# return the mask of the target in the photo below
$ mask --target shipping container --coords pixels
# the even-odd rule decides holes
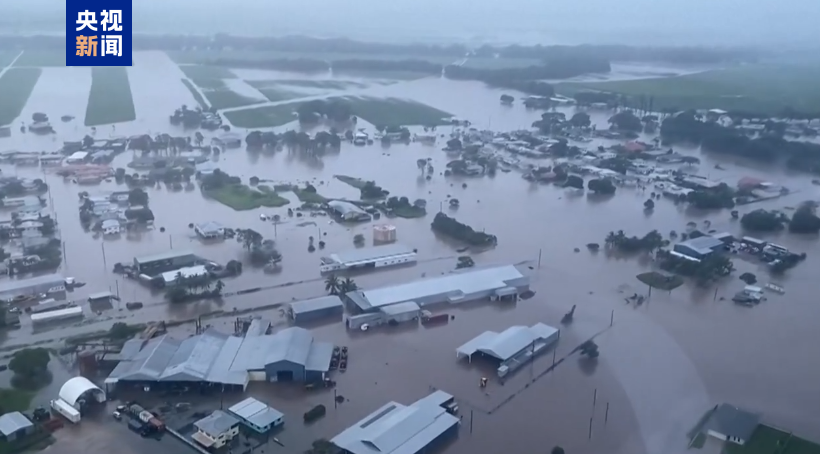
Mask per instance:
[[[158,431],[162,431],[165,430],[165,425],[162,421],[155,417],[153,417],[148,421],[151,426]]]
[[[141,411],[138,415],[139,420],[143,422],[144,423],[148,423],[154,416],[150,412],[146,411]]]
[[[133,431],[138,433],[142,433],[144,430],[144,425],[141,421],[134,419],[132,419],[128,421],[128,427]]]
[[[80,412],[76,409],[61,399],[51,400],[51,408],[63,416],[71,422],[76,424],[80,422],[81,416]]]
[[[82,317],[83,315],[83,311],[81,307],[75,307],[77,306],[56,310],[33,314],[31,316],[32,324],[44,324],[57,321]]]
[[[427,324],[448,323],[450,318],[449,314],[437,314],[435,315],[426,315],[422,317],[422,324],[427,325]]]
[[[146,410],[142,407],[136,404],[133,404],[128,407],[128,411],[135,417],[138,417],[141,412],[145,411]]]

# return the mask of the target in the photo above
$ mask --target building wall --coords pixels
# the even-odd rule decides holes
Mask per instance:
[[[414,311],[410,312],[406,312],[397,314],[385,314],[384,318],[388,323],[390,320],[394,320],[400,323],[407,322],[411,321],[420,317],[420,311]]]
[[[294,322],[299,323],[307,322],[334,317],[340,317],[344,311],[344,306],[334,306],[313,311],[294,314]]]
[[[704,258],[708,254],[704,254],[695,249],[692,248],[687,245],[683,244],[676,244],[672,247],[674,251],[694,258],[700,259]]]
[[[197,257],[191,254],[172,258],[171,259],[148,262],[140,264],[135,261],[134,263],[140,274],[156,274],[190,266],[196,263]]]
[[[274,363],[266,365],[265,370],[267,377],[267,381],[277,381],[279,372],[291,372],[293,375],[293,381],[304,381],[306,376],[304,365],[294,363],[287,361],[282,361]]]
[[[4,299],[8,299],[23,295],[34,295],[44,293],[48,294],[50,298],[59,299],[65,299],[66,295],[65,280],[54,280],[56,281],[46,283],[36,284],[12,291],[5,292],[0,294],[0,298]]]

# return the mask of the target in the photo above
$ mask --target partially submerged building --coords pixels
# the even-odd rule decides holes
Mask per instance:
[[[366,325],[373,327],[385,324],[394,325],[407,322],[418,321],[421,316],[421,309],[419,305],[413,301],[409,301],[392,305],[382,307],[376,312],[371,312],[350,316],[345,321],[347,328],[352,329],[358,329]]]
[[[695,238],[686,240],[676,244],[673,247],[673,251],[696,259],[701,260],[705,258],[713,253],[721,250],[725,250],[726,244],[720,239],[707,235],[706,235]]]
[[[336,317],[340,318],[344,312],[344,305],[340,297],[336,295],[327,296],[294,302],[290,304],[290,315],[295,323],[300,323]]]
[[[224,238],[225,234],[225,230],[224,226],[216,222],[210,221],[209,222],[199,223],[194,225],[194,230],[200,238],[207,239],[213,239]]]
[[[372,216],[354,204],[350,202],[339,200],[328,201],[327,205],[330,210],[343,221],[350,222],[364,222],[372,220]]]
[[[224,446],[239,434],[239,419],[221,410],[215,410],[209,415],[193,423],[194,427],[198,430],[190,437],[195,441],[207,449],[218,449]]]
[[[165,272],[191,266],[200,261],[200,258],[191,252],[183,250],[172,250],[162,253],[134,258],[134,267],[138,273],[148,275],[152,277]]]
[[[716,438],[720,440],[740,445],[744,445],[751,437],[756,428],[760,425],[760,416],[725,403],[718,406],[714,409],[704,425],[703,431],[708,435]]]
[[[4,281],[0,285],[0,300],[6,300],[24,296],[34,296],[44,294],[51,298],[58,299],[65,299],[66,295],[65,279],[62,275],[56,274],[40,276],[25,279],[11,279]]]
[[[230,407],[227,411],[240,420],[246,426],[259,433],[266,433],[272,429],[284,424],[284,415],[279,411],[252,397],[246,399]]]
[[[11,442],[22,439],[34,432],[35,428],[33,423],[24,415],[20,411],[15,411],[4,414],[0,417],[0,440],[7,442]]]
[[[258,335],[242,337],[228,335],[211,328],[202,333],[182,340],[166,335],[148,340],[138,339],[127,341],[120,355],[119,362],[105,381],[107,387],[112,387],[124,383],[148,387],[172,387],[176,385],[219,386],[223,389],[244,389],[250,381],[321,381],[329,370],[334,345],[330,343],[317,342],[309,331],[295,326],[270,335]]]
[[[427,452],[456,435],[460,424],[459,418],[449,413],[444,405],[438,405],[436,400],[423,398],[410,405],[405,405],[395,402],[389,402],[347,429],[329,440],[346,454],[413,454]]]
[[[414,249],[400,244],[386,244],[386,245],[354,249],[329,255],[321,258],[320,272],[325,273],[347,270],[364,269],[392,266],[409,263],[415,263],[417,254]]]
[[[445,303],[455,304],[484,299],[517,299],[519,293],[529,288],[529,277],[524,275],[513,265],[479,269],[450,274],[372,290],[356,290],[345,295],[351,301],[363,312],[378,312],[381,308],[395,304],[412,301],[422,307],[432,304]]]
[[[500,333],[487,330],[456,349],[457,358],[467,357],[471,361],[473,356],[477,354],[497,360],[500,364],[497,370],[499,377],[503,377],[519,368],[530,361],[534,360],[536,356],[544,352],[560,338],[560,331],[556,328],[541,323],[537,323],[531,327],[521,326],[513,326]]]

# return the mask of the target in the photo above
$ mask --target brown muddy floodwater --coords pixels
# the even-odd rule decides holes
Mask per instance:
[[[300,448],[319,436],[329,437],[390,399],[408,404],[436,386],[462,399],[465,415],[473,408],[473,434],[466,417],[461,436],[449,452],[543,451],[557,444],[574,453],[610,452],[627,454],[684,452],[687,432],[707,408],[724,401],[763,413],[765,420],[809,437],[820,437],[819,360],[800,346],[817,343],[817,239],[784,233],[768,237],[809,258],[778,281],[787,290],[751,310],[714,297],[714,291],[685,286],[668,295],[658,291],[641,308],[624,304],[624,295],[645,291],[633,276],[652,267],[649,260],[616,258],[587,252],[585,243],[602,242],[607,232],[620,229],[639,236],[652,229],[684,231],[687,222],[711,221],[711,228],[741,234],[740,225],[725,211],[703,213],[660,200],[651,216],[644,213],[642,205],[648,194],[623,187],[610,199],[568,194],[556,187],[527,183],[517,171],[484,178],[460,179],[441,176],[448,158],[439,146],[407,145],[356,147],[345,143],[339,152],[309,163],[285,151],[265,155],[232,149],[215,158],[218,167],[245,180],[252,176],[281,182],[310,181],[327,197],[358,197],[358,191],[332,178],[336,173],[374,180],[395,195],[427,199],[429,214],[425,219],[395,219],[401,242],[419,249],[419,265],[355,277],[361,288],[387,285],[451,271],[457,247],[434,236],[428,223],[449,194],[462,202],[455,216],[462,222],[499,236],[498,248],[473,256],[478,265],[517,263],[531,275],[536,296],[505,310],[481,303],[450,310],[457,318],[449,326],[349,334],[339,323],[315,328],[317,338],[351,346],[351,369],[339,378],[339,392],[350,400],[317,424],[304,429],[298,422],[287,426]],[[89,283],[72,297],[80,302],[88,293],[117,288],[124,301],[145,301],[145,309],[131,314],[118,306],[97,316],[88,311],[83,323],[34,334],[28,324],[5,335],[4,347],[58,339],[69,335],[106,329],[116,321],[186,320],[214,310],[248,309],[324,293],[318,269],[319,253],[307,253],[308,236],[325,239],[328,252],[350,249],[356,232],[370,238],[370,225],[342,226],[323,218],[286,218],[287,207],[238,212],[202,197],[199,191],[173,192],[164,187],[148,190],[157,225],[164,228],[106,241],[82,230],[78,217],[78,191],[103,192],[123,188],[110,181],[94,187],[77,185],[50,174],[49,207],[56,213],[66,252],[61,274]],[[110,273],[114,263],[170,249],[186,249],[219,262],[244,258],[242,247],[234,241],[203,245],[186,225],[211,219],[232,227],[250,227],[275,240],[284,256],[281,271],[271,275],[247,267],[243,276],[226,281],[226,293],[250,287],[272,287],[260,293],[171,307],[139,285]],[[485,411],[519,390],[552,363],[549,354],[521,370],[503,386],[494,382],[484,395],[477,386],[480,376],[492,373],[456,362],[455,348],[480,332],[540,321],[557,326],[563,314],[577,303],[576,323],[563,329],[557,358],[598,332],[601,358],[592,370],[573,356],[489,416]],[[370,94],[411,98],[473,121],[475,127],[502,131],[528,128],[540,113],[498,104],[501,92],[479,84],[432,78],[373,88]],[[164,132],[183,134],[167,125],[167,116],[181,104],[195,105],[176,67],[162,53],[138,53],[129,71],[138,120],[131,123],[97,128],[97,137]],[[0,140],[1,149],[56,151],[63,140],[77,140],[87,131],[81,125],[90,79],[80,73],[64,76],[45,74],[36,87],[23,118],[37,110],[56,118],[68,112],[79,117],[72,123],[53,122],[59,134],[44,138],[26,134]],[[782,208],[820,197],[809,177],[721,157],[703,156],[700,173],[732,185],[742,176],[758,176],[798,191],[781,199],[740,207],[741,214],[757,208]],[[266,389],[257,389],[293,420],[311,404]],[[735,260],[736,274],[751,270],[768,283],[766,271],[757,264]],[[415,162],[429,157],[436,171],[431,182],[421,178]],[[716,295],[729,297],[744,285],[735,277],[722,282]],[[41,170],[2,166],[3,174],[43,178]],[[285,220],[278,226],[259,220],[259,213],[280,214]],[[124,167],[133,157],[130,151],[117,157],[112,167]],[[332,405],[331,397],[320,393],[307,399]],[[593,120],[603,128],[609,113],[593,113]],[[229,317],[205,321],[229,329]],[[76,83],[76,90],[67,93],[66,80]],[[272,72],[272,77],[299,78]],[[589,148],[614,142],[596,141]]]

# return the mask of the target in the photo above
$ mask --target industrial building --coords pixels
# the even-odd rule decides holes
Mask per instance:
[[[213,239],[224,238],[225,234],[224,226],[216,222],[210,221],[208,222],[200,223],[194,225],[194,230],[197,235],[201,238],[206,239]]]
[[[342,221],[349,222],[366,222],[372,219],[371,215],[352,203],[340,200],[334,200],[327,203],[328,208]]]
[[[760,424],[760,416],[731,405],[725,403],[716,407],[707,420],[704,425],[703,430],[707,435],[714,437],[720,440],[740,445],[744,445],[751,437],[753,433]]]
[[[334,344],[315,341],[310,331],[296,327],[290,327],[271,335],[256,335],[241,337],[228,335],[211,328],[202,333],[182,340],[166,335],[148,340],[136,339],[127,341],[119,355],[120,361],[105,381],[107,388],[127,383],[139,386],[173,386],[183,383],[204,386],[220,386],[224,389],[244,389],[250,381],[321,381],[329,370]]]
[[[471,361],[473,356],[478,354],[498,360],[500,364],[497,370],[499,377],[503,377],[519,368],[545,351],[560,338],[560,331],[556,328],[541,323],[537,323],[531,327],[521,326],[513,326],[500,333],[490,331],[486,331],[456,349],[457,358],[466,357]]]
[[[239,434],[239,427],[240,421],[235,417],[221,410],[215,410],[213,413],[193,423],[194,427],[198,430],[190,437],[195,441],[206,448],[218,449],[224,446],[235,437]]]
[[[344,312],[344,305],[340,297],[335,295],[321,297],[302,301],[298,301],[290,304],[290,313],[291,317],[295,323],[300,323],[309,322],[322,319],[336,318],[340,318]]]
[[[84,317],[84,313],[82,307],[76,306],[72,306],[61,309],[54,310],[35,313],[32,313],[31,318],[32,325],[37,326],[47,325],[47,324],[56,322]]]
[[[412,454],[428,452],[457,434],[460,423],[459,418],[449,413],[445,406],[437,404],[438,400],[423,398],[410,405],[405,405],[395,402],[389,402],[344,431],[329,440],[345,454],[372,454],[376,451],[380,454]]]
[[[165,272],[195,265],[201,260],[200,258],[189,251],[180,250],[176,251],[172,250],[163,253],[134,258],[133,264],[138,273],[150,276],[154,276]]]
[[[165,286],[170,286],[176,284],[177,279],[181,277],[184,279],[190,279],[190,278],[207,276],[210,273],[204,265],[196,265],[181,268],[161,273],[162,282],[163,282]]]
[[[445,303],[457,304],[484,299],[517,299],[519,293],[529,288],[529,277],[524,275],[513,265],[499,266],[454,273],[440,277],[430,278],[393,286],[370,290],[357,290],[344,295],[363,312],[378,312],[382,307],[412,301],[422,307],[432,304]]]
[[[65,278],[57,273],[25,279],[12,279],[6,280],[0,284],[0,300],[8,300],[23,296],[34,296],[44,294],[49,298],[60,299],[65,299],[66,295]]]
[[[385,324],[391,325],[419,320],[421,316],[421,309],[419,305],[411,300],[407,302],[381,307],[377,312],[370,312],[351,316],[346,319],[346,326],[350,329],[358,329],[365,325],[372,327]]]
[[[708,235],[704,235],[699,237],[680,242],[673,246],[673,251],[700,260],[708,256],[717,251],[724,250],[726,247],[726,243],[718,239]]]
[[[277,410],[254,398],[250,397],[230,407],[227,411],[237,418],[248,427],[259,433],[266,433],[276,427],[281,426],[284,422],[284,415]]]
[[[384,267],[416,262],[416,253],[412,248],[399,244],[388,244],[386,245],[362,248],[350,250],[334,254],[321,258],[320,273],[327,273],[345,270],[366,269]]]
[[[12,442],[26,437],[34,432],[35,428],[32,422],[24,415],[18,411],[14,411],[0,416],[0,440],[7,442]]]
[[[94,402],[101,403],[106,401],[106,393],[86,378],[81,376],[77,376],[70,379],[63,384],[58,393],[58,398],[50,402],[51,408],[62,415],[68,420],[73,423],[79,423],[81,419],[81,412],[88,403]]]

